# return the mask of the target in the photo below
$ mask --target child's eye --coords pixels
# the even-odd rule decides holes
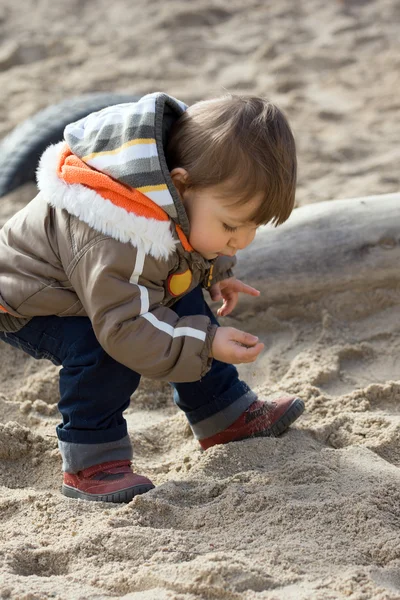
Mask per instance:
[[[237,230],[237,227],[231,227],[225,223],[223,223],[223,226],[226,231],[233,232]]]

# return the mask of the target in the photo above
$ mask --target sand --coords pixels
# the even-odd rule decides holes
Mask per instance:
[[[259,299],[253,310],[243,303],[222,322],[259,334],[266,349],[255,364],[238,369],[260,396],[286,391],[300,395],[306,401],[306,413],[288,433],[279,438],[247,440],[202,452],[173,401],[169,385],[144,380],[126,415],[134,448],[134,469],[152,478],[158,487],[124,506],[70,500],[60,495],[61,462],[56,443],[58,369],[46,361],[38,362],[1,343],[0,350],[0,597],[22,600],[122,598],[126,600],[387,600],[400,598],[400,283],[394,280],[379,286],[305,294],[294,301]],[[167,92],[189,103],[227,91],[267,95],[285,110],[296,134],[299,156],[298,207],[335,199],[399,192],[399,137],[400,9],[397,0],[337,1],[202,0],[89,2],[49,0],[17,2],[2,0],[0,7],[0,137],[40,109],[74,95],[90,91]],[[0,223],[28,201],[36,189],[30,184],[0,200]]]

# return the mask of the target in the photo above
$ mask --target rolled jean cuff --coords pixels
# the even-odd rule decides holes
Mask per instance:
[[[132,448],[130,439],[127,435],[121,439],[113,442],[93,444],[85,444],[65,442],[61,440],[58,441],[59,448],[61,453],[63,462],[62,467],[63,471],[73,474],[92,466],[115,460],[132,460]]]
[[[252,391],[250,390],[222,410],[213,415],[194,424],[190,423],[190,426],[196,439],[204,439],[212,436],[226,429],[240,417],[246,409],[257,400],[257,395]]]
[[[117,441],[123,439],[127,434],[127,424],[125,422],[118,426],[108,429],[95,429],[91,430],[77,429],[65,429],[61,426],[56,427],[57,436],[60,441],[77,444],[99,444]]]

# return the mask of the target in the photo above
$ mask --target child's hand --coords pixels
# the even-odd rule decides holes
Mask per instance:
[[[233,364],[247,363],[255,361],[263,348],[264,344],[258,341],[258,337],[231,327],[219,327],[216,332],[212,345],[212,357],[222,362]]]
[[[252,287],[233,277],[221,281],[211,286],[209,291],[212,300],[217,301],[223,298],[223,305],[217,312],[217,316],[225,316],[231,313],[238,301],[238,295],[240,292],[255,296],[260,295],[260,291]]]

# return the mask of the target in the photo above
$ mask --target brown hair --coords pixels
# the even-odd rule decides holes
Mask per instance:
[[[177,167],[183,168],[188,172],[189,178],[188,186],[195,188],[203,188],[221,184],[221,197],[233,196],[239,205],[245,203],[261,192],[263,200],[252,216],[252,221],[259,225],[271,222],[277,226],[287,220],[294,207],[297,170],[296,150],[294,138],[286,117],[274,104],[262,97],[230,95],[193,104],[176,122],[171,131],[166,150],[167,165],[170,171]]]

